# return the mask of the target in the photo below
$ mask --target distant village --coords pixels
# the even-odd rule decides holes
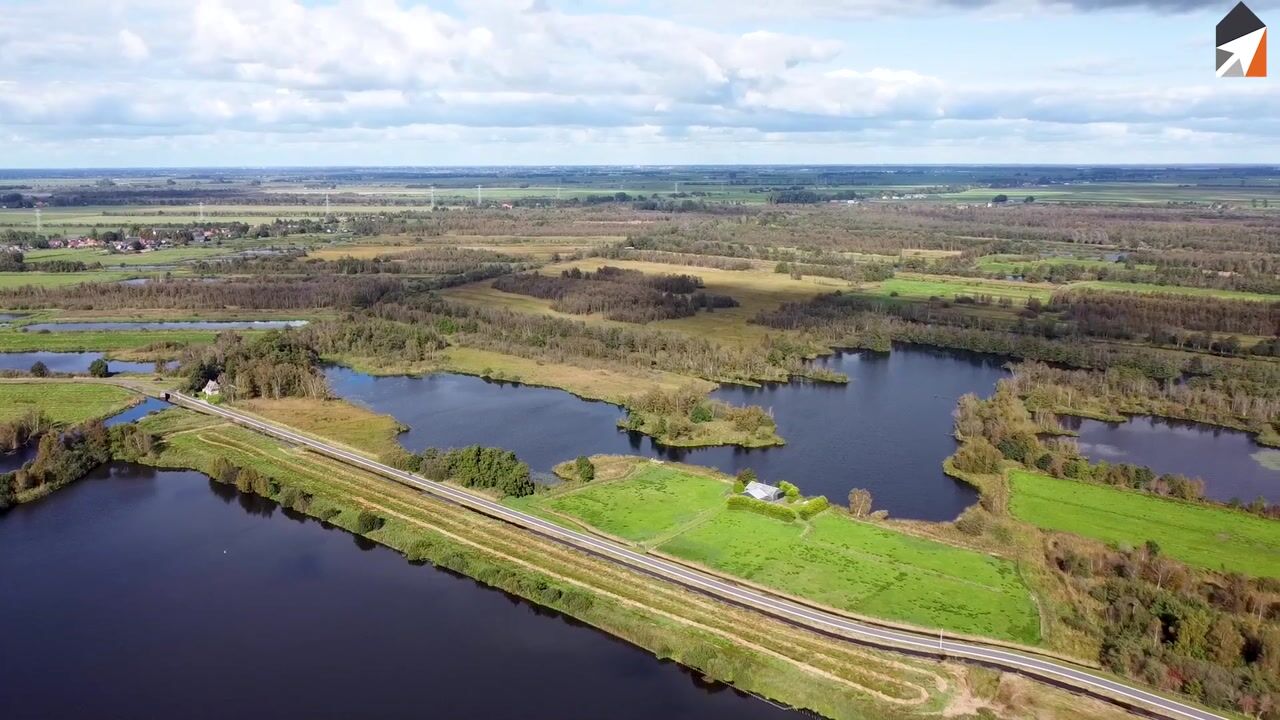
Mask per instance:
[[[28,234],[5,238],[5,244],[0,246],[0,250],[22,252],[47,249],[99,249],[115,253],[142,253],[175,246],[210,243],[244,235],[231,227],[214,227],[174,230],[145,229],[133,234],[116,231],[92,232],[91,234],[61,237],[45,237]]]

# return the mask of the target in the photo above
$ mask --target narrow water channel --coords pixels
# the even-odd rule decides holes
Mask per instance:
[[[337,717],[424,718],[563,717],[567,718],[759,720],[797,716],[716,683],[571,619],[431,566],[413,566],[394,552],[280,509],[273,503],[212,482],[200,474],[115,463],[48,497],[0,515],[0,617],[8,618],[0,660],[0,692],[6,718],[112,717],[117,718]]]

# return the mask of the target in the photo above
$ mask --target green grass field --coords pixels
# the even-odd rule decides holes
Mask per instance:
[[[545,504],[549,509],[574,517],[606,533],[635,542],[644,542],[688,524],[701,514],[718,507],[731,490],[731,486],[710,477],[674,471],[666,467],[647,463],[637,467],[625,481],[589,485],[582,490],[557,496]]]
[[[0,384],[0,422],[8,422],[22,416],[32,409],[38,409],[56,423],[69,425],[95,418],[110,416],[138,402],[141,398],[138,394],[114,385],[68,382],[48,382],[16,383],[5,382]]]
[[[1047,301],[1053,292],[1053,286],[1007,281],[902,273],[896,277],[867,286],[860,292],[880,296],[889,296],[896,292],[899,298],[921,300],[936,296],[950,301],[957,295],[989,295],[996,298],[1008,297],[1019,303],[1033,296]]]
[[[906,534],[871,523],[857,521],[833,509],[806,521],[786,522],[749,511],[729,508],[723,501],[732,490],[727,480],[673,466],[638,461],[622,479],[599,481],[572,490],[524,499],[525,506],[547,517],[571,520],[694,563],[791,594],[849,611],[918,625],[1033,644],[1040,641],[1038,612],[1014,565],[998,558]]]
[[[90,282],[114,282],[134,277],[134,273],[105,271],[98,271],[59,273],[33,272],[12,272],[0,273],[0,289],[7,289],[33,285],[44,287],[54,287],[72,285]]]
[[[51,351],[101,351],[137,349],[159,342],[200,343],[212,342],[216,337],[217,331],[193,330],[106,330],[63,332],[26,332],[10,329],[0,331],[0,352]],[[263,331],[238,331],[243,337],[252,337]]]
[[[1225,299],[1246,300],[1265,302],[1280,302],[1280,296],[1242,291],[1208,288],[1190,287],[1109,281],[1086,281],[1069,284],[1069,289],[1086,288],[1118,292],[1175,294]]]
[[[1178,501],[1105,486],[1053,478],[1025,471],[1015,471],[1010,474],[1012,490],[1010,510],[1017,518],[1046,529],[1069,532],[1111,543],[1137,546],[1148,540],[1156,541],[1164,553],[1193,565],[1214,570],[1237,571],[1250,575],[1280,577],[1280,523],[1229,509]]]

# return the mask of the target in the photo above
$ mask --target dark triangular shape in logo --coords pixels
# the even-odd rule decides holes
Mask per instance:
[[[1216,25],[1216,45],[1221,46],[1265,27],[1264,23],[1241,1]]]

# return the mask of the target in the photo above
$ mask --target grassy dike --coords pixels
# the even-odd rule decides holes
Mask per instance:
[[[283,447],[267,437],[188,411],[172,409],[139,421],[143,428],[164,438],[163,449],[142,461],[160,467],[195,469],[209,474],[219,456],[239,467],[251,468],[275,481],[266,496],[402,552],[410,561],[429,562],[565,613],[653,652],[659,658],[674,660],[741,689],[834,718],[886,718],[938,713],[958,698],[972,701],[964,681],[965,669],[860,649],[632,572],[481,515],[428,498],[422,494],[301,449]],[[380,527],[362,532],[361,513],[373,513],[384,520]]]

